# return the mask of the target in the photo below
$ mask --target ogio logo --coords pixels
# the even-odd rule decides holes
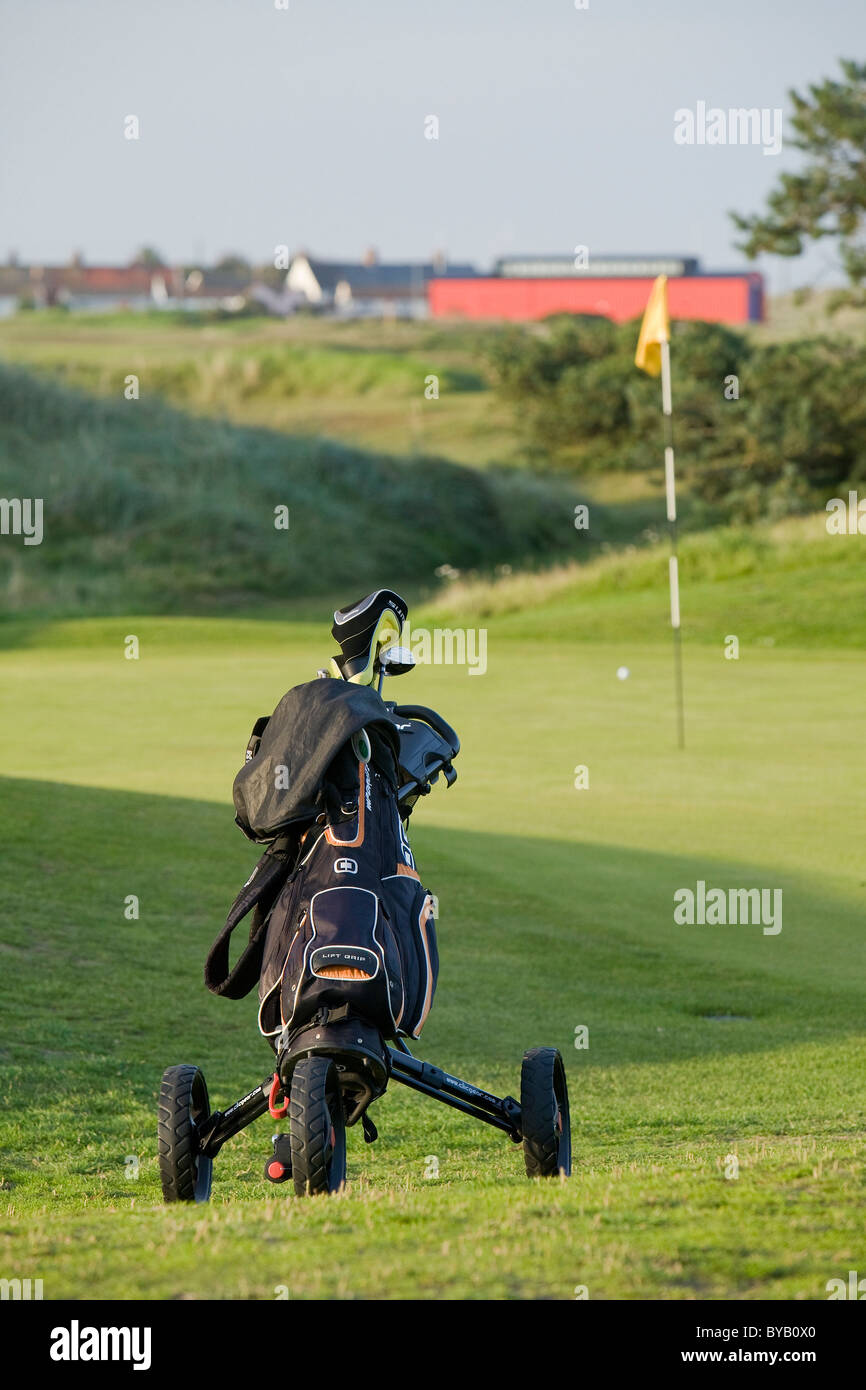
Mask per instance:
[[[356,874],[358,871],[357,861],[351,858],[344,857],[336,860],[333,867],[335,872],[340,873],[351,873]]]

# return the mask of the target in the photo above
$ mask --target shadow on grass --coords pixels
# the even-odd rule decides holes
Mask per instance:
[[[581,1066],[606,1067],[756,1051],[844,1037],[862,1030],[864,945],[858,907],[813,885],[747,866],[487,833],[425,828],[422,819],[412,837],[425,881],[440,897],[439,942],[442,963],[437,999],[418,1051],[448,1068],[467,1068],[470,1079],[516,1064],[526,1046],[555,1045],[574,1061],[575,1027],[589,1027],[592,1047],[578,1058]],[[228,1087],[246,1088],[267,1073],[272,1053],[257,1031],[255,995],[237,1003],[211,997],[203,986],[203,958],[258,854],[233,826],[231,809],[196,801],[21,780],[0,781],[0,841],[3,847],[0,948],[5,985],[5,1057],[22,1077],[61,1088],[130,1083],[141,1098],[152,1096],[164,1065],[185,1059],[201,1062]],[[682,927],[672,922],[672,892],[701,878],[714,885],[783,887],[784,927],[778,936],[764,935],[760,926]],[[126,916],[134,896],[139,916]]]

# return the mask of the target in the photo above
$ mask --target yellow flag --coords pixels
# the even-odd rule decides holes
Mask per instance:
[[[660,344],[670,339],[670,324],[667,299],[667,276],[661,275],[655,279],[643,317],[635,358],[635,365],[652,376],[658,376],[661,370],[661,357]]]

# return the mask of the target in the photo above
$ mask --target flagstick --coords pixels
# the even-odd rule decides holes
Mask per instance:
[[[667,516],[670,530],[671,550],[669,569],[671,621],[674,643],[674,662],[677,709],[678,744],[681,749],[685,748],[683,683],[678,573],[677,524],[673,438],[670,351],[669,340],[661,339],[661,364],[662,403],[664,423],[665,481]]]

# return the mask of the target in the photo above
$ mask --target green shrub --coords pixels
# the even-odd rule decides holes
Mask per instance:
[[[703,323],[675,323],[672,330],[674,424],[678,469],[697,499],[741,519],[776,517],[822,505],[829,494],[866,475],[866,349],[853,341],[822,338],[757,347],[729,327]],[[659,383],[634,368],[637,323],[616,326],[602,318],[557,316],[544,325],[510,330],[489,352],[498,394],[512,405],[529,460],[578,476],[605,468],[659,469],[662,443]],[[737,377],[736,395],[730,378]]]

